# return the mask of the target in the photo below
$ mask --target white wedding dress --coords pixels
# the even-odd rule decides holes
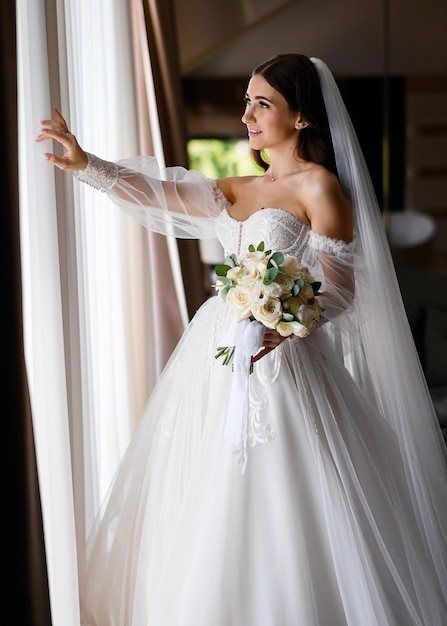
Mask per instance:
[[[156,232],[206,239],[218,236],[227,253],[242,252],[264,240],[267,247],[294,255],[306,265],[326,292],[324,317],[309,337],[288,339],[256,363],[249,379],[249,412],[240,445],[235,446],[224,435],[228,399],[236,371],[215,358],[234,316],[220,296],[211,297],[197,312],[159,379],[97,520],[87,547],[88,572],[81,572],[81,598],[87,621],[98,626],[447,626],[447,492],[446,451],[407,322],[383,226],[361,150],[332,75],[324,63],[313,58],[320,76],[341,184],[354,210],[354,241],[350,244],[321,236],[282,208],[259,208],[243,223],[231,218],[231,206],[212,180],[179,167],[160,171],[153,157],[134,158],[114,164],[89,155],[89,166],[78,178],[106,192],[117,205]]]
[[[218,295],[201,306],[172,356],[154,392],[116,478],[92,544],[84,601],[98,626],[427,626],[447,624],[447,611],[428,550],[413,513],[395,436],[384,418],[359,389],[336,349],[330,322],[303,339],[289,339],[256,364],[250,378],[250,409],[245,450],[236,450],[222,435],[232,370],[214,357],[234,313]],[[216,220],[216,231],[227,252],[244,251],[250,243],[266,242],[267,247],[303,258],[310,247],[333,257],[351,256],[351,245],[317,235],[291,214],[280,209],[263,209],[241,223],[229,216],[229,204],[220,196],[220,212]],[[247,453],[245,472],[240,471],[243,453]]]

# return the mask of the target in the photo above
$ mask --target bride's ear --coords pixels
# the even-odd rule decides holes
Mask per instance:
[[[298,116],[295,122],[295,129],[297,130],[301,130],[309,125],[309,122],[303,118],[301,114],[298,114]]]

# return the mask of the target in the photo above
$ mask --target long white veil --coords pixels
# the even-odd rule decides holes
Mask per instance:
[[[356,253],[364,259],[362,273],[366,275],[366,280],[356,282],[360,289],[351,319],[362,339],[352,351],[345,346],[344,353],[347,357],[347,364],[354,377],[379,408],[397,438],[414,511],[444,592],[447,587],[447,536],[446,532],[447,494],[446,449],[406,316],[383,222],[364,158],[349,116],[333,76],[326,64],[319,59],[311,58],[318,72],[329,121],[340,182],[354,209]]]

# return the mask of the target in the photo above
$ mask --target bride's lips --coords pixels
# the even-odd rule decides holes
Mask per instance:
[[[262,131],[254,129],[247,128],[249,137],[250,136],[253,137],[260,135]]]

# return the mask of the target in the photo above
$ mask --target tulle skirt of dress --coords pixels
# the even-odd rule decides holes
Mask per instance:
[[[122,463],[90,541],[88,574],[82,581],[82,601],[96,626],[439,626],[447,624],[447,612],[441,600],[442,592],[417,524],[392,433],[376,409],[368,404],[323,335],[317,331],[304,340],[289,340],[256,364],[250,379],[251,406],[246,470],[242,473],[241,456],[223,436],[223,425],[232,371],[213,357],[231,318],[229,308],[216,296],[201,307],[171,358],[147,405],[146,411]]]

